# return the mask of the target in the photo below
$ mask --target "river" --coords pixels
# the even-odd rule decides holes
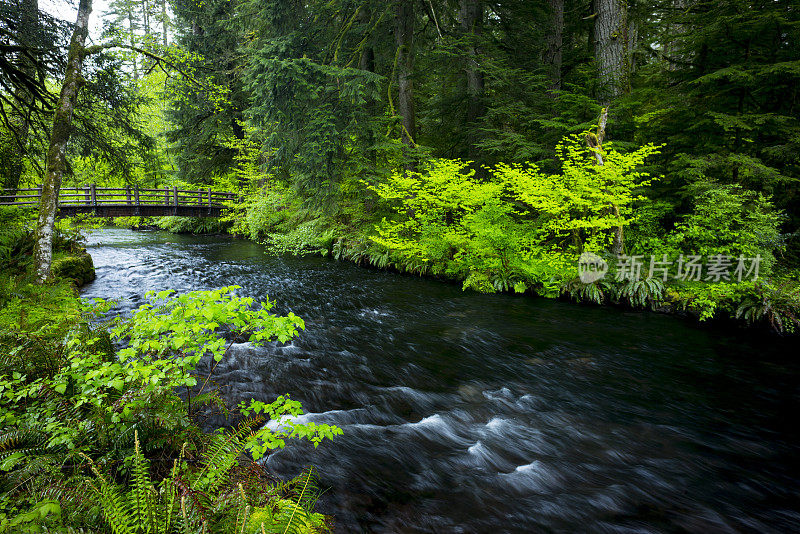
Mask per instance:
[[[242,295],[275,300],[277,313],[292,311],[305,319],[307,328],[293,343],[256,348],[238,344],[219,373],[229,398],[271,400],[285,392],[303,403],[307,420],[339,425],[345,434],[315,449],[293,444],[268,458],[266,466],[282,477],[294,476],[304,465],[315,464],[326,492],[320,503],[321,511],[335,515],[338,532],[502,533],[507,532],[688,532],[704,534],[734,532],[800,532],[800,442],[796,416],[800,409],[799,367],[796,342],[702,329],[676,317],[528,298],[462,292],[459,286],[322,259],[267,256],[260,245],[238,239],[108,229],[91,232],[88,247],[97,268],[97,279],[83,289],[82,296],[120,299],[123,311],[138,305],[147,290],[175,289],[181,291],[240,285]]]

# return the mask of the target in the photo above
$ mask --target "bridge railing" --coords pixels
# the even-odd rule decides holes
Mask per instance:
[[[189,190],[172,187],[145,189],[136,187],[128,188],[99,188],[92,184],[84,187],[70,188],[60,188],[58,202],[60,206],[96,207],[101,206],[140,206],[145,205],[154,206],[188,206],[223,207],[225,203],[236,200],[236,194],[231,192],[221,192],[204,189]],[[41,188],[23,188],[15,190],[0,189],[0,205],[34,206],[38,205],[41,192]]]

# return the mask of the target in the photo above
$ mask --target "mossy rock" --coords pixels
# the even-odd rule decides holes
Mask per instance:
[[[85,249],[82,249],[77,252],[69,254],[59,254],[54,257],[51,267],[52,275],[58,278],[72,280],[75,285],[79,287],[94,280],[96,276],[92,259]]]

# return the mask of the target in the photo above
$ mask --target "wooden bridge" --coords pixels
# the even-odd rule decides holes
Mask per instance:
[[[93,184],[80,188],[61,188],[59,192],[58,205],[58,216],[63,217],[85,214],[101,217],[164,216],[219,217],[226,204],[236,200],[236,194],[229,192],[214,192],[210,188],[203,190],[183,190],[176,187],[159,189],[121,188],[99,188]],[[38,206],[42,188],[29,188],[13,190],[0,190],[0,206]]]

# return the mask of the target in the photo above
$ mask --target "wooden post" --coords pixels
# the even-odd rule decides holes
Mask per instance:
[[[135,206],[136,204],[135,214],[136,216],[140,216],[140,202],[139,189],[138,185],[136,185],[134,190]]]
[[[87,205],[89,205],[91,201],[90,189],[88,186],[84,186],[84,200]]]
[[[212,192],[210,186],[207,193],[208,197],[208,215],[210,216],[212,212]]]
[[[203,199],[202,191],[198,190],[198,205],[202,207]]]
[[[169,187],[167,186],[165,186],[165,205],[167,205],[167,207],[170,203],[169,197],[170,197]]]
[[[125,189],[126,191],[126,202],[129,206],[131,203],[131,193],[129,185],[128,187],[127,185]]]
[[[96,188],[96,184],[92,183],[90,186],[91,204],[94,212],[95,210],[96,212],[97,205]]]
[[[173,196],[174,206],[173,210],[175,215],[179,214],[178,213],[178,191],[176,186],[173,186]]]

